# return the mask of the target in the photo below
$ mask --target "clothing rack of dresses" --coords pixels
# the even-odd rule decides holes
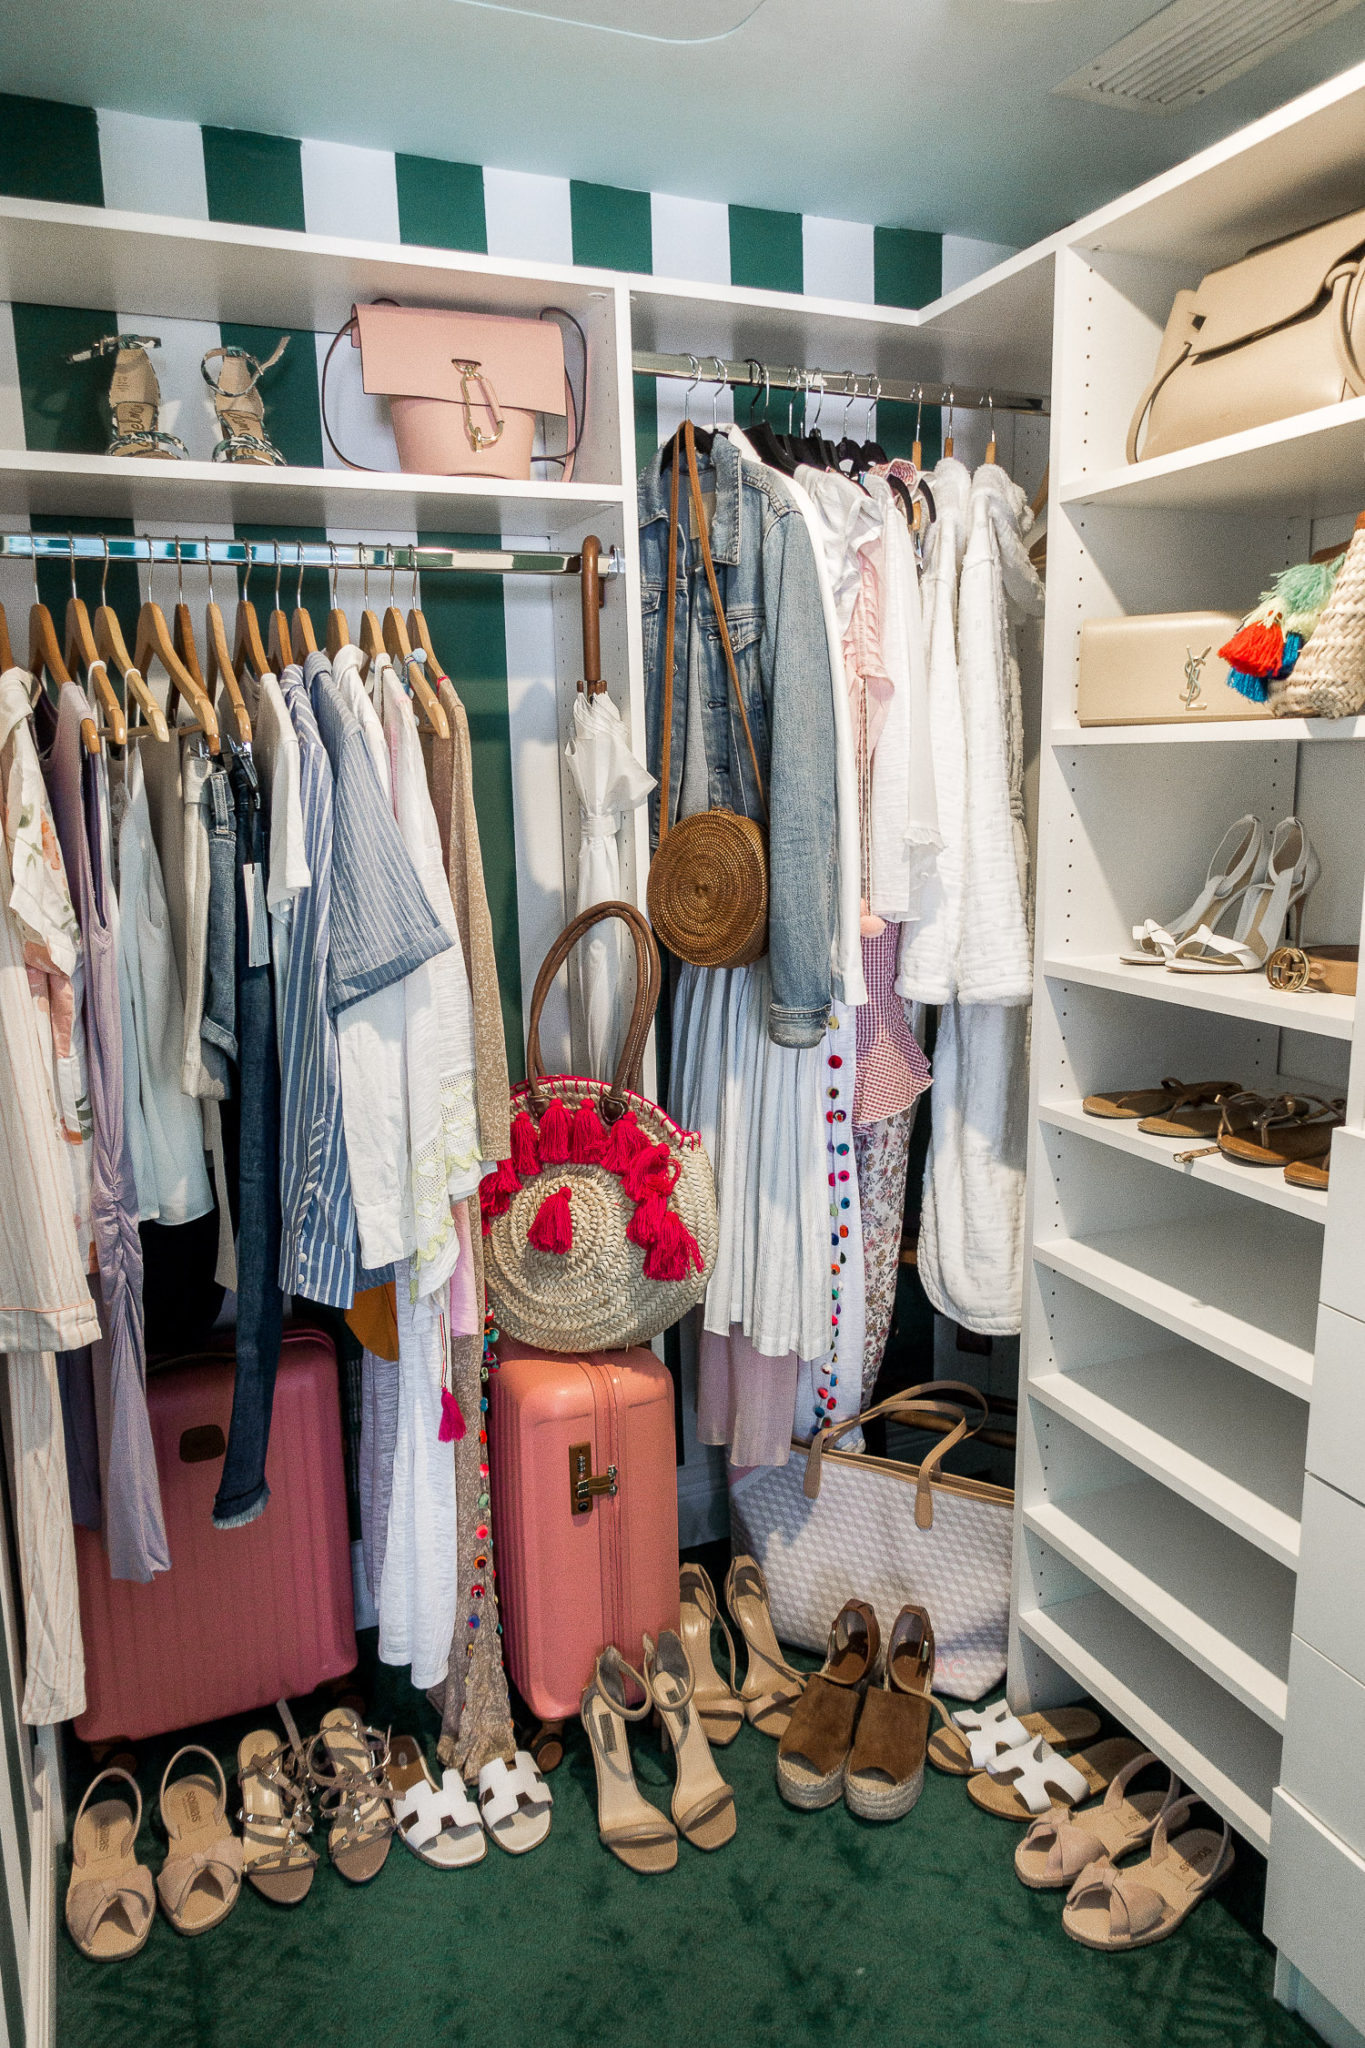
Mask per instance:
[[[879,401],[980,410],[990,409],[1046,418],[1051,413],[1047,399],[1013,391],[991,391],[974,400],[953,387],[935,382],[883,379],[875,373],[794,366],[773,367],[752,357],[733,361],[709,355],[655,353],[636,350],[631,360],[636,373],[686,380],[691,383],[784,390],[872,403]]]
[[[344,569],[511,575],[580,576],[584,564],[581,553],[529,551],[490,551],[395,543],[303,542],[290,539],[254,540],[26,532],[0,534],[0,559],[87,561],[108,565],[132,562],[165,563],[182,568],[197,566],[322,568],[332,572]],[[621,552],[613,547],[594,558],[594,572],[599,581],[613,580],[623,573]]]

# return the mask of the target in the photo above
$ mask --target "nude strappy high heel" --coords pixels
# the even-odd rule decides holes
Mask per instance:
[[[711,1746],[726,1746],[735,1739],[745,1718],[744,1705],[736,1689],[736,1665],[734,1640],[719,1610],[713,1585],[704,1567],[689,1561],[680,1568],[680,1633],[694,1682],[694,1703]],[[729,1651],[730,1679],[728,1686],[715,1669],[711,1649],[711,1629],[718,1626]]]
[[[1125,964],[1162,966],[1182,941],[1207,924],[1211,930],[1252,881],[1263,871],[1264,833],[1259,821],[1249,813],[1230,827],[1212,857],[1203,890],[1186,912],[1163,925],[1150,917],[1132,928],[1134,947],[1118,956]]]
[[[581,1696],[580,1709],[582,1724],[589,1739],[597,1779],[599,1836],[603,1844],[629,1868],[645,1875],[674,1869],[678,1859],[677,1833],[671,1821],[641,1796],[628,1749],[627,1723],[642,1721],[651,1712],[652,1698],[644,1677],[628,1664],[614,1646],[608,1646],[597,1657],[592,1681]],[[626,1686],[628,1678],[644,1696],[638,1708],[627,1705]]]
[[[1236,928],[1230,938],[1220,937],[1207,921],[1177,945],[1165,963],[1168,971],[1187,973],[1235,973],[1260,972],[1289,929],[1296,944],[1304,906],[1320,874],[1320,862],[1300,820],[1291,816],[1276,826],[1265,870],[1246,890]]]
[[[725,1583],[726,1603],[745,1641],[748,1657],[746,1673],[739,1697],[749,1722],[761,1732],[778,1740],[786,1730],[794,1706],[804,1690],[807,1678],[782,1657],[773,1625],[766,1579],[755,1558],[743,1553],[733,1559]]]
[[[694,1846],[711,1852],[732,1840],[736,1830],[734,1793],[718,1772],[694,1698],[693,1674],[680,1638],[672,1630],[662,1630],[657,1645],[649,1635],[644,1635],[644,1674],[651,1699],[659,1712],[664,1734],[675,1756],[676,1777],[670,1811],[678,1830]]]

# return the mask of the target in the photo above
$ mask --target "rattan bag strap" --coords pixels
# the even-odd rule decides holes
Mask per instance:
[[[625,1111],[625,1091],[638,1088],[645,1047],[661,988],[661,967],[656,942],[646,918],[632,905],[622,901],[600,903],[578,914],[567,924],[545,956],[535,982],[530,1003],[526,1057],[529,1099],[540,1114],[547,1102],[540,1085],[544,1076],[538,1029],[544,1002],[559,970],[579,939],[597,923],[613,918],[621,920],[629,929],[635,949],[636,980],[632,1011],[616,1072],[601,1109],[608,1122]]]

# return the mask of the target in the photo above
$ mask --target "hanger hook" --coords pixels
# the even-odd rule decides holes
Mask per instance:
[[[304,549],[303,542],[298,542],[298,574],[296,582],[296,610],[302,610],[302,587],[304,571]]]
[[[685,394],[684,409],[684,422],[690,422],[690,403],[692,395],[701,381],[700,365],[697,357],[689,353],[688,358],[693,374],[692,381]]]
[[[274,542],[274,563],[275,569],[274,608],[277,612],[280,608],[280,594],[281,554],[280,543],[277,538]]]
[[[841,438],[847,438],[849,417],[851,407],[857,396],[857,373],[847,372],[844,377],[845,404],[841,425]]]
[[[712,397],[712,423],[711,428],[713,435],[718,431],[719,425],[718,409],[720,396],[725,384],[725,361],[717,355],[711,359],[715,367],[717,378]]]
[[[78,594],[76,582],[75,565],[76,558],[74,544],[74,535],[69,530],[67,535],[68,543],[71,598],[75,600]]]
[[[876,415],[883,388],[880,376],[874,372],[869,375],[867,397],[869,407],[868,420],[868,440],[876,440]]]
[[[329,590],[331,609],[337,609],[338,577],[337,544],[329,539],[328,544],[330,564],[330,573]]]
[[[416,547],[413,547],[410,563],[411,584],[410,589],[410,610],[420,610],[419,576]]]
[[[923,403],[923,387],[922,383],[917,387],[916,404],[915,440],[918,444],[922,441],[921,426]]]
[[[370,550],[367,543],[364,548],[363,577],[363,605],[367,611],[370,607],[369,587],[370,569]]]
[[[386,550],[388,555],[390,574],[389,603],[391,607],[395,605],[396,552],[393,543],[387,543]]]
[[[180,538],[177,534],[174,538],[175,556],[177,571],[177,604],[183,604],[183,569],[182,550]]]
[[[994,415],[994,401],[993,392],[988,392],[986,398],[989,415],[989,435],[990,443],[994,445],[996,438],[996,433]]]
[[[250,579],[254,566],[254,554],[252,544],[248,541],[244,543],[244,563],[243,580],[241,592],[241,603],[249,603],[249,587]]]
[[[205,562],[208,578],[208,602],[210,606],[215,606],[212,552],[210,540],[207,534],[204,538]]]

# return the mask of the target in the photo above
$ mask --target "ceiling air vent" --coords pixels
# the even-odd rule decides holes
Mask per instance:
[[[1137,28],[1052,89],[1055,93],[1143,113],[1164,115],[1179,112],[1203,99],[1292,42],[1353,9],[1361,0],[1172,0]]]

